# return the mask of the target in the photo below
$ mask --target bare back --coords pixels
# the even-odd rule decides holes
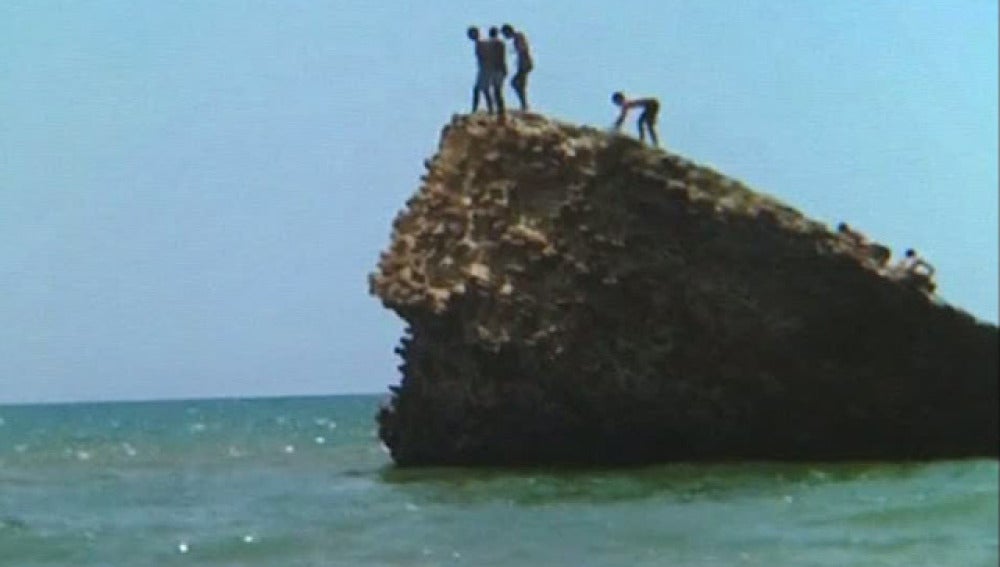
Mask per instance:
[[[502,40],[494,38],[487,41],[487,58],[488,62],[487,67],[491,70],[496,71],[507,72],[506,59],[506,48]]]
[[[520,32],[516,32],[513,37],[513,44],[518,57],[518,63],[519,67],[531,67],[533,63],[529,45],[525,34]]]
[[[488,40],[475,40],[475,55],[480,70],[486,70],[491,69],[490,60],[490,48]]]

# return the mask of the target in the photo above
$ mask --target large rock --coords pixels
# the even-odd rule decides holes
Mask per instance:
[[[400,348],[402,381],[379,416],[380,435],[398,464],[640,463],[700,459],[887,459],[998,455],[998,330],[946,305],[920,289],[880,275],[864,247],[789,208],[707,168],[629,139],[523,114],[502,125],[485,116],[453,118],[418,190],[393,224],[392,242],[370,279],[371,291],[409,324]]]

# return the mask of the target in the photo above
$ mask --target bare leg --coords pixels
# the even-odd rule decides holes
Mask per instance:
[[[505,112],[505,105],[502,92],[504,80],[504,78],[501,74],[493,83],[492,86],[494,101],[496,104],[499,116],[504,118]]]
[[[485,100],[488,113],[493,113],[493,102],[489,90],[489,86],[483,73],[481,69],[477,75],[473,88],[472,113],[477,112],[481,95]]]
[[[488,89],[482,91],[482,94],[485,100],[487,108],[488,113],[492,114],[494,110],[494,102]]]
[[[526,111],[528,110],[528,106],[526,94],[527,71],[519,70],[511,80],[511,85],[519,99],[521,110]]]

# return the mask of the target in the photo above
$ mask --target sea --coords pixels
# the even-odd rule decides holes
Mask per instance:
[[[18,406],[0,406],[0,565],[13,567],[246,566],[818,566],[995,567],[998,563],[998,461],[966,460],[908,463],[779,463],[669,464],[639,468],[579,469],[537,468],[507,469],[432,468],[399,470],[377,438],[374,419],[380,396],[323,397]]]

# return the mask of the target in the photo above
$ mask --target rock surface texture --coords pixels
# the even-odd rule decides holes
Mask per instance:
[[[422,186],[393,223],[391,242],[370,279],[371,292],[408,323],[400,348],[402,381],[378,416],[380,436],[399,465],[623,464],[693,460],[780,459],[898,459],[998,455],[998,331],[920,290],[880,275],[864,248],[786,206],[712,170],[630,139],[530,115],[515,115],[503,126],[486,116],[456,117],[444,129],[438,154],[428,162]]]

